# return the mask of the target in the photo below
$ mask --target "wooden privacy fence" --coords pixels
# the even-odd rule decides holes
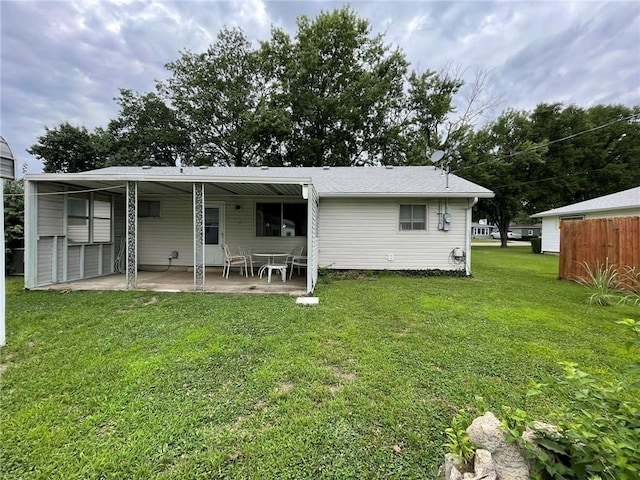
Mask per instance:
[[[588,264],[593,272],[600,265],[615,265],[621,272],[626,267],[636,268],[640,269],[640,217],[627,217],[561,221],[559,264],[559,278],[573,280],[586,276],[584,263]]]

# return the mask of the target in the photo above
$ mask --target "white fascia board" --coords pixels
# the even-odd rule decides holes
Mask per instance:
[[[258,177],[236,176],[213,176],[179,175],[115,174],[67,173],[58,173],[54,174],[48,173],[42,174],[29,174],[25,177],[31,181],[65,182],[84,181],[111,182],[122,182],[131,181],[144,182],[191,183],[195,182],[206,183],[236,183],[259,184],[292,184],[296,185],[311,184],[312,182],[310,177]]]
[[[320,198],[387,198],[391,197],[396,198],[476,198],[492,198],[496,195],[492,192],[463,192],[414,192],[410,193],[402,192],[374,193],[351,193],[329,192],[318,192]]]

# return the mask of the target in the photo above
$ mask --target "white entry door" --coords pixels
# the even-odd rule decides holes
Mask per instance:
[[[207,203],[205,206],[205,217],[204,221],[205,235],[205,265],[222,265],[224,261],[224,255],[222,245],[224,242],[224,203]]]

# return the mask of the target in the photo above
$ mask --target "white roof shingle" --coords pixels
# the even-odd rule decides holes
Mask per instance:
[[[636,208],[640,209],[640,186],[626,190],[599,197],[589,200],[530,215],[533,218],[587,213],[598,211],[606,211],[631,208]]]

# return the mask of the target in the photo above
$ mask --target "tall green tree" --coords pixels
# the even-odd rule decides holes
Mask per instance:
[[[532,127],[532,142],[548,142],[548,151],[544,157],[544,163],[535,167],[535,173],[540,179],[540,188],[533,192],[529,201],[532,213],[586,200],[640,185],[640,107],[631,108],[620,105],[597,105],[586,109],[572,105],[565,107],[561,104],[539,104],[531,114]]]
[[[456,140],[460,140],[467,133],[463,130],[454,132],[449,131],[443,132],[443,127],[452,113],[454,95],[458,93],[463,84],[461,79],[439,74],[433,71],[428,71],[421,74],[412,72],[408,79],[408,88],[406,100],[406,120],[404,124],[403,133],[406,143],[406,149],[407,163],[417,165],[428,163],[427,151],[445,150],[451,155]],[[460,139],[456,136],[461,133]]]
[[[45,133],[37,138],[37,142],[26,150],[44,163],[43,171],[51,173],[60,172],[69,173],[80,172],[94,169],[103,166],[104,160],[104,151],[100,144],[100,137],[87,130],[85,126],[77,127],[73,126],[66,121],[56,127],[50,128],[45,126]]]
[[[273,31],[271,40],[262,44],[261,57],[272,80],[268,107],[276,121],[273,125],[275,133],[265,136],[274,143],[269,150],[279,153],[285,165],[319,166],[324,165],[354,165],[379,162],[395,157],[400,148],[400,121],[403,105],[403,84],[408,64],[402,52],[385,45],[381,35],[372,36],[369,21],[359,18],[349,7],[329,12],[323,12],[313,19],[302,15],[297,21],[297,31],[294,40],[278,28]],[[289,135],[282,134],[289,128]]]
[[[166,81],[158,84],[159,91],[169,102],[182,126],[189,132],[192,160],[194,164],[212,163],[217,165],[234,166],[254,165],[260,162],[260,149],[254,139],[257,120],[257,109],[265,97],[265,81],[260,73],[257,54],[241,29],[225,29],[219,32],[216,40],[205,53],[184,52],[180,58],[166,65],[172,76]]]
[[[138,94],[126,89],[120,89],[120,95],[116,100],[121,109],[117,118],[109,122],[104,146],[109,152],[109,164],[116,165],[136,165],[173,166],[178,159],[184,164],[192,164],[188,131],[184,124],[178,117],[177,113],[173,110],[155,93]]]
[[[531,191],[538,188],[535,167],[543,163],[547,144],[531,142],[532,124],[527,112],[508,110],[495,120],[471,136],[461,152],[461,159],[454,162],[452,166],[455,173],[494,191],[495,197],[491,199],[481,199],[477,209],[499,228],[501,235],[501,246],[507,247],[507,232],[512,219],[528,208],[527,201]]]

